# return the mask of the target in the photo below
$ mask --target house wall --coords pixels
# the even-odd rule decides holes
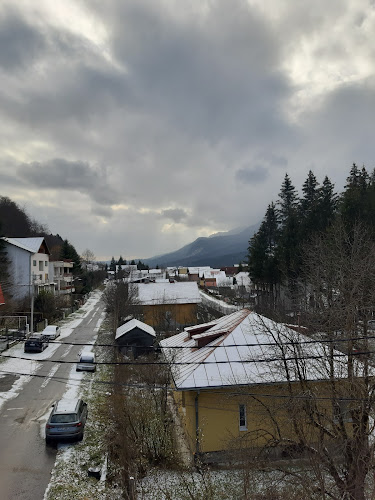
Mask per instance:
[[[30,291],[31,277],[31,261],[30,252],[5,242],[5,245],[9,262],[9,274],[13,284],[11,291],[11,294],[14,299],[21,299],[29,295]]]
[[[317,429],[310,425],[304,412],[298,410],[298,406],[304,404],[302,400],[294,400],[294,406],[291,410],[289,399],[277,396],[287,396],[287,387],[282,385],[278,386],[272,385],[261,385],[245,388],[231,387],[233,388],[195,391],[175,391],[174,396],[192,454],[197,451],[196,440],[196,416],[195,399],[198,394],[199,451],[203,453],[253,448],[258,450],[265,445],[273,436],[277,436],[277,427],[284,439],[295,439],[296,435],[292,425],[289,411],[302,415],[299,425],[311,443],[317,441]],[[239,405],[245,405],[247,429],[240,429],[240,420]],[[322,410],[332,414],[332,409],[326,401],[325,406]],[[319,384],[320,394],[324,394],[324,382]],[[300,392],[296,386],[296,393]],[[261,396],[266,393],[268,397]],[[275,398],[269,397],[275,395]]]
[[[130,354],[137,358],[140,355],[149,353],[153,351],[155,337],[151,335],[143,330],[137,327],[135,327],[130,331],[115,340],[116,344],[118,345],[120,350],[125,356]]]
[[[33,277],[34,281],[41,284],[48,283],[53,281],[53,274],[50,278],[49,271],[49,255],[44,253],[37,253],[32,255],[30,259],[31,265],[31,274]]]
[[[143,321],[147,324],[157,328],[159,327],[163,328],[169,325],[182,327],[190,325],[195,325],[197,322],[197,304],[193,303],[194,304],[169,304],[149,305],[143,306]]]

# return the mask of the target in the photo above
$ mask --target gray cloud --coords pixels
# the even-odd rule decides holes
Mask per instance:
[[[45,162],[35,162],[21,165],[18,170],[19,175],[30,184],[36,188],[49,189],[58,189],[82,192],[90,196],[96,203],[109,204],[113,204],[120,199],[113,189],[109,186],[105,169],[91,166],[87,162],[79,161],[70,161],[60,158],[56,158]]]
[[[44,49],[46,44],[43,34],[37,31],[28,23],[20,15],[14,7],[4,10],[0,15],[0,67],[6,70],[18,70],[23,68],[33,62]]]
[[[260,165],[256,165],[253,167],[247,167],[239,169],[236,173],[236,177],[237,181],[242,182],[246,184],[258,184],[263,182],[267,179],[268,175],[268,170],[264,167]]]
[[[184,220],[187,216],[187,214],[185,210],[178,208],[174,209],[167,209],[162,211],[161,214],[162,217],[168,218],[172,220],[177,223],[178,223]]]
[[[327,173],[338,186],[345,183],[346,169],[354,161],[372,166],[375,150],[371,134],[375,83],[367,75],[373,72],[371,12],[365,0],[329,3],[319,0],[310,5],[282,1],[270,9],[260,1],[220,0],[178,3],[162,0],[117,0],[76,2],[76,9],[83,9],[81,18],[99,29],[93,35],[77,17],[70,27],[52,14],[38,15],[44,3],[24,2],[22,10],[14,9],[14,0],[3,0],[0,10],[0,168],[2,194],[30,204],[30,214],[37,219],[41,213],[50,229],[72,239],[80,251],[89,246],[98,255],[148,256],[173,249],[205,234],[255,223],[262,218],[268,202],[277,198],[286,168],[297,188],[303,183],[312,164],[320,182]],[[349,81],[343,81],[350,66]],[[169,227],[165,220],[177,222]],[[367,50],[371,57],[362,60]]]

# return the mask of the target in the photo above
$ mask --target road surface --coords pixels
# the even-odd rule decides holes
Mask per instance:
[[[41,366],[22,388],[18,396],[5,402],[0,411],[0,500],[41,500],[49,483],[51,472],[54,466],[57,451],[55,447],[46,446],[43,436],[43,417],[47,416],[54,401],[62,397],[67,388],[69,376],[73,364],[59,364],[58,360],[76,361],[83,346],[74,346],[62,344],[56,349],[48,360],[40,362]],[[96,326],[104,309],[103,303],[99,300],[69,336],[61,339],[62,342],[83,343],[92,343],[94,337],[97,333]],[[0,392],[9,390],[14,382],[18,377],[13,375],[7,375],[0,379]],[[13,353],[10,348],[4,355]],[[18,366],[22,367],[22,361],[18,360]],[[30,359],[34,354],[26,354]],[[56,380],[59,376],[63,380]],[[50,345],[47,349],[53,350]]]

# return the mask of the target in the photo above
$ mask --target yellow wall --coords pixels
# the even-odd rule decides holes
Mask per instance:
[[[162,305],[143,306],[144,322],[154,327],[162,326],[165,322],[166,314],[170,314],[170,320],[184,326],[189,325],[195,325],[197,322],[197,304],[160,304]]]
[[[274,386],[259,385],[246,388],[235,387],[227,389],[201,390],[198,396],[199,434],[199,451],[206,452],[252,447],[257,448],[265,445],[274,435],[277,439],[277,427],[278,425],[283,439],[296,439],[289,411],[300,415],[299,430],[303,432],[307,441],[313,443],[317,439],[316,428],[310,425],[305,412],[301,411],[301,405],[306,404],[305,400],[294,399],[292,404],[288,398],[268,397],[262,397],[262,394],[273,395],[287,395],[286,385]],[[196,391],[175,391],[174,395],[192,453],[196,451],[196,422],[195,403]],[[239,425],[239,404],[246,405],[247,430],[240,430]],[[320,411],[329,413],[331,420],[332,408],[325,403],[326,408],[322,407]],[[325,393],[324,383],[319,383],[320,395]],[[297,385],[295,393],[299,393]]]

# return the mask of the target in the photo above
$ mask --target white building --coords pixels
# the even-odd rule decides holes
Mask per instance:
[[[73,268],[73,262],[70,260],[61,260],[57,261],[51,261],[49,264],[49,274],[54,284],[54,290],[56,294],[61,295],[73,293],[75,292],[72,270]]]
[[[14,299],[21,299],[30,295],[32,291],[32,286],[34,294],[38,294],[42,290],[54,292],[54,287],[53,278],[50,278],[49,269],[49,258],[50,252],[46,243],[43,237],[19,238],[12,238],[2,237],[5,244],[5,248],[9,262],[10,293]]]

